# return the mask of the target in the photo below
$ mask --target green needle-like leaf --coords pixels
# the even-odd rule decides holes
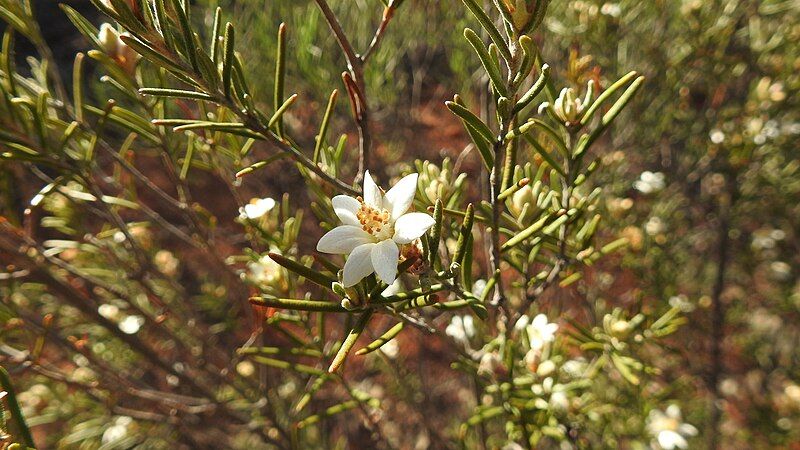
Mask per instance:
[[[355,354],[358,355],[364,355],[376,351],[384,345],[389,342],[393,339],[403,330],[404,326],[404,322],[400,322],[388,330],[377,339],[366,346],[358,350]]]
[[[346,337],[339,350],[335,356],[328,370],[329,373],[336,372],[342,365],[358,339],[363,332],[373,312],[372,310],[368,310],[361,315],[355,325],[350,331]]]

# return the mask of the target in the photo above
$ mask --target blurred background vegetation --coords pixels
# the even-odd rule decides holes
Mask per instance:
[[[579,316],[584,300],[636,312],[657,313],[679,304],[689,320],[664,348],[642,349],[653,368],[648,397],[676,399],[686,420],[700,430],[690,448],[800,448],[800,154],[800,4],[793,0],[622,0],[614,2],[577,0],[553,2],[537,38],[550,65],[578,88],[592,78],[604,86],[633,69],[647,76],[645,85],[604,142],[601,182],[605,189],[606,234],[629,238],[629,250],[594,267],[575,289],[557,291],[548,301],[566,316]],[[473,92],[472,102],[480,102],[486,81],[461,34],[465,25],[477,27],[457,0],[408,0],[398,12],[365,76],[378,136],[374,172],[392,177],[416,159],[457,159],[468,142],[458,122],[442,105],[456,92]],[[318,9],[312,1],[198,0],[192,19],[210,26],[217,5],[239,30],[237,46],[257,97],[271,98],[277,27],[285,21],[289,29],[288,87],[302,96],[304,106],[285,119],[297,136],[311,144],[332,87],[340,87],[344,61]],[[129,426],[125,412],[103,408],[103,403],[39,374],[18,381],[23,406],[30,423],[46,431],[39,437],[47,446],[69,448],[127,448],[148,442],[148,430],[130,427],[127,441],[102,440],[112,429]],[[201,268],[183,259],[178,279],[211,317],[224,329],[240,311],[228,311],[224,293]],[[73,51],[88,48],[52,0],[34,2],[45,32],[69,80]],[[435,374],[448,364],[435,361],[443,349],[425,349],[425,340],[409,338],[398,357],[419,360],[403,370],[406,381],[432,397],[443,381]],[[384,6],[377,0],[331,0],[331,4],[358,49],[367,47]],[[87,326],[69,323],[70,315],[43,293],[26,292],[78,336],[89,335],[116,367],[136,364],[122,343]],[[14,222],[39,187],[5,162],[0,162],[0,213]],[[244,180],[238,189],[243,198],[294,194],[302,179],[279,166]],[[0,306],[0,346],[7,350],[25,338],[15,325],[10,298],[36,286],[15,286],[8,275],[0,288],[5,301]],[[216,216],[234,218],[237,205],[216,204],[220,184],[211,178],[195,182],[196,192],[208,192],[199,202]],[[608,390],[603,394],[634,410],[644,408],[636,390]],[[58,205],[46,205],[53,227],[70,227],[76,219]],[[437,408],[447,395],[419,401],[442,429],[448,428]],[[347,101],[340,101],[337,129],[353,138]],[[461,170],[473,174],[481,163],[474,151],[463,160]],[[100,23],[87,1],[66,1]],[[96,82],[88,96],[103,99],[108,85]],[[625,435],[610,422],[605,434]],[[71,371],[87,365],[76,356]],[[150,242],[154,249],[179,244]],[[343,424],[333,434],[354,431]],[[604,439],[603,446],[628,442]],[[24,51],[18,50],[19,64],[24,64]],[[408,387],[388,385],[400,393]]]

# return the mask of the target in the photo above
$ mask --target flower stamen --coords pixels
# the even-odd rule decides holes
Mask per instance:
[[[361,197],[356,198],[360,202],[360,206],[356,214],[356,216],[363,230],[379,239],[385,239],[390,238],[393,232],[391,222],[391,213],[386,209],[378,209],[366,204]]]

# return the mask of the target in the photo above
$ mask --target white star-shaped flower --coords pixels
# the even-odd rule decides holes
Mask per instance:
[[[427,213],[407,212],[415,197],[418,174],[412,174],[403,178],[385,194],[376,184],[367,170],[364,180],[363,198],[340,195],[333,198],[332,202],[335,212],[343,224],[326,233],[317,244],[317,250],[324,253],[349,255],[344,267],[343,280],[344,287],[351,287],[374,272],[380,280],[391,285],[397,277],[397,269],[400,252],[399,245],[408,244],[423,235],[434,223],[434,219]]]
[[[534,317],[530,324],[526,327],[531,349],[538,351],[543,349],[546,343],[552,342],[555,337],[555,333],[558,329],[558,325],[554,323],[549,323],[549,322],[545,314],[539,314]]]
[[[656,409],[650,411],[648,418],[647,425],[648,430],[658,443],[658,447],[665,450],[686,449],[689,447],[687,438],[697,435],[698,431],[693,425],[683,422],[681,411],[678,405],[672,404],[664,411]]]
[[[451,318],[451,321],[446,328],[445,333],[457,341],[466,342],[475,335],[475,331],[474,320],[472,316],[468,315],[461,316],[456,315]]]

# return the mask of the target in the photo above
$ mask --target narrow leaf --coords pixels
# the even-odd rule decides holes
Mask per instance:
[[[328,370],[329,374],[338,370],[345,361],[347,356],[364,330],[372,314],[372,310],[368,310],[361,315],[353,328],[351,329],[334,358]]]

